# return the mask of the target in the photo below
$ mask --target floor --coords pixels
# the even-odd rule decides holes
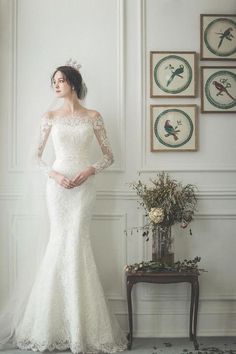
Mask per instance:
[[[171,338],[170,339],[166,338],[161,339],[159,338],[134,338],[133,345],[131,351],[121,352],[124,354],[227,354],[236,354],[236,337],[216,337],[218,338],[211,337],[207,338],[203,337],[198,339],[199,345],[200,345],[199,350],[194,350],[192,343],[186,338],[179,338],[175,339]],[[1,354],[28,354],[34,352],[15,350],[10,349],[8,350],[0,351]],[[65,354],[71,353],[68,351],[66,352],[50,352],[53,353],[61,353],[59,354],[67,353]],[[48,351],[43,353],[49,353]]]

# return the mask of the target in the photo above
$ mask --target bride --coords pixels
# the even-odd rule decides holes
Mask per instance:
[[[95,188],[94,181],[95,175],[113,163],[113,154],[107,137],[103,119],[99,112],[87,109],[81,105],[79,100],[83,99],[87,91],[77,64],[69,62],[64,66],[58,67],[53,74],[51,80],[56,97],[65,99],[62,106],[56,110],[47,112],[41,120],[40,140],[37,150],[37,160],[39,166],[47,176],[46,197],[50,223],[50,235],[44,256],[20,319],[12,330],[11,336],[5,333],[5,337],[0,333],[0,343],[12,342],[17,348],[36,351],[69,349],[74,353],[112,353],[126,350],[128,341],[115,316],[109,308],[99,276],[90,242],[90,224],[95,197]],[[41,158],[50,132],[52,138],[56,159],[51,167]],[[89,159],[90,147],[95,134],[103,155],[102,159],[92,164]]]

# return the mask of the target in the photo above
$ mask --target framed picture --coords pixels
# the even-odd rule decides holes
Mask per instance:
[[[150,126],[151,130],[151,152],[162,151],[192,151],[197,150],[197,126],[196,117],[197,105],[150,105],[150,114],[151,122]]]
[[[156,51],[152,51],[150,54],[150,97],[195,97],[196,93],[196,52],[178,52]]]
[[[227,15],[215,14],[217,15],[209,14],[200,14],[200,20],[201,36],[200,41],[201,45],[200,52],[200,60],[236,60],[236,15],[232,15],[226,14]]]
[[[206,113],[206,112],[211,113],[236,113],[236,66],[207,66],[205,67],[201,67],[201,112]]]

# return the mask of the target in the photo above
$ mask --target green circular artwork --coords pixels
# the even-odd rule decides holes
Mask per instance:
[[[232,19],[226,18],[218,18],[209,23],[204,32],[204,41],[207,48],[211,52],[217,56],[222,57],[227,57],[236,53],[236,40],[235,36],[236,30],[236,23]]]
[[[167,93],[173,94],[177,94],[182,92],[186,90],[189,86],[192,80],[193,75],[191,67],[187,60],[182,57],[175,55],[169,55],[159,60],[154,69],[154,79],[157,86],[162,90]]]
[[[174,109],[167,109],[160,113],[156,118],[154,125],[154,132],[157,139],[160,143],[168,147],[174,148],[178,148],[184,146],[191,138],[193,134],[194,128],[193,123],[189,116],[184,110],[178,109],[172,108]]]
[[[233,108],[236,104],[236,75],[230,71],[226,70],[220,70],[210,75],[205,84],[205,95],[208,101],[215,107],[226,110],[227,109]]]

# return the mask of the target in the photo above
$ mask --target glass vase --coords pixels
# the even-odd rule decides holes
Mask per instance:
[[[169,265],[172,265],[174,262],[173,241],[171,233],[171,226],[159,227],[161,226],[157,226],[153,229],[152,234],[152,260],[155,261]]]

